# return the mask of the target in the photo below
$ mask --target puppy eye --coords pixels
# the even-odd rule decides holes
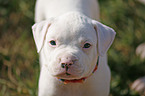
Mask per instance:
[[[51,39],[50,44],[54,46],[55,44],[56,46],[56,43],[53,39],[52,41]]]
[[[90,48],[91,46],[91,44],[87,43],[85,43],[83,47],[84,48]]]

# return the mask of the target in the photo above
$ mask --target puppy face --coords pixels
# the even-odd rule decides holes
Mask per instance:
[[[43,54],[43,59],[45,63],[41,66],[46,66],[48,70],[51,75],[58,78],[71,80],[72,79],[78,79],[89,76],[93,71],[96,65],[98,55],[99,56],[101,56],[106,53],[106,52],[110,46],[114,38],[115,34],[114,30],[96,21],[94,21],[83,15],[78,13],[70,13],[61,16],[57,18],[50,23],[50,21],[44,21],[43,23],[35,24],[33,27],[33,32],[34,38],[37,48],[38,52],[39,50],[42,56]]]
[[[97,36],[95,30],[92,25],[91,25],[87,23],[79,22],[80,21],[76,19],[76,21],[62,19],[60,18],[52,24],[50,26],[46,36],[46,40],[44,46],[42,50],[46,53],[43,54],[46,54],[46,62],[48,62],[46,65],[48,69],[52,75],[57,76],[64,79],[69,78],[69,79],[78,78],[76,79],[83,77],[81,76],[86,76],[90,74],[91,74],[96,63],[97,55],[97,47],[96,49],[97,41]],[[62,63],[70,62],[71,61],[74,63],[70,66],[69,67],[67,71],[65,70],[67,69],[62,67]],[[66,72],[69,74],[71,75],[67,75]],[[74,62],[73,60],[74,57]],[[63,21],[63,25],[62,23]]]

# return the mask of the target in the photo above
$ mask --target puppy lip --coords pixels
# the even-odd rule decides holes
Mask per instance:
[[[64,76],[60,76],[55,78],[60,79],[58,80],[64,83],[64,84],[73,83],[83,83],[85,81],[86,77],[75,76],[71,74],[69,75],[65,74]]]
[[[54,77],[65,79],[79,79],[81,75],[80,73],[75,74],[75,73],[67,71],[63,71],[61,72],[57,72],[52,74],[53,78]]]
[[[64,79],[68,80],[79,79],[79,76],[74,75],[67,73],[63,73],[65,74],[57,75],[53,76],[59,79]]]
[[[66,79],[61,79],[57,78],[65,84],[72,83],[83,83],[85,81],[86,77],[82,77],[84,78],[76,79],[68,79],[70,80]]]

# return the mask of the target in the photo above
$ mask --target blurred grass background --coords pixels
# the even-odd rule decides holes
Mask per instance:
[[[39,63],[38,56],[32,36],[31,27],[34,23],[34,12],[35,0],[0,0],[0,96],[37,96],[37,92],[39,72]],[[108,53],[109,63],[112,72],[111,91],[110,96],[139,96],[139,94],[131,90],[130,87],[133,81],[138,78],[145,75],[145,60],[141,60],[135,53],[136,47],[141,43],[145,42],[145,6],[136,0],[99,0],[101,13],[101,22],[115,29],[117,33],[116,39],[113,44]]]

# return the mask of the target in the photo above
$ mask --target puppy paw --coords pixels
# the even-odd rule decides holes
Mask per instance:
[[[143,95],[145,95],[145,77],[141,77],[143,78],[140,78],[134,81],[131,87],[132,89],[138,92]]]

